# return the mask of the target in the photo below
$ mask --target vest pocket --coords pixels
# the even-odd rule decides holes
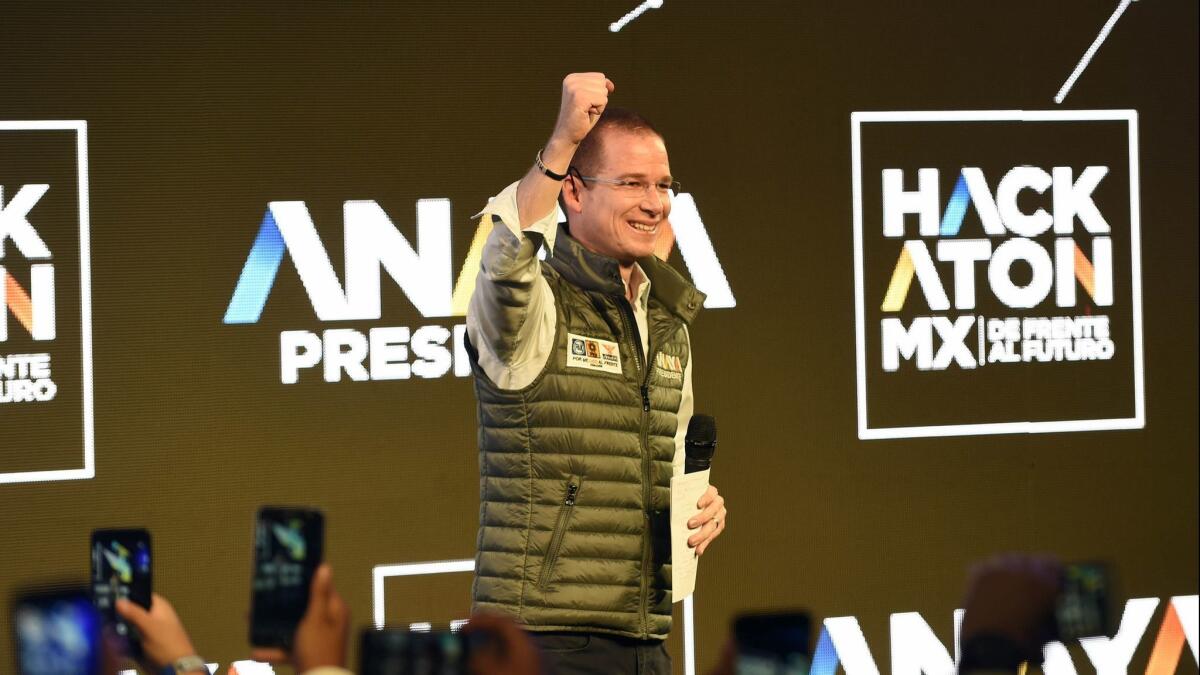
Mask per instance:
[[[582,478],[578,476],[570,476],[566,483],[562,500],[556,522],[538,579],[537,586],[540,590],[545,590],[549,584],[561,547],[563,539],[581,487]]]

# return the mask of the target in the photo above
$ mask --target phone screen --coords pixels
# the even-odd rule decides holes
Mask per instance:
[[[20,597],[14,605],[12,620],[16,641],[17,672],[22,675],[98,675],[101,671],[101,618],[84,588],[74,590],[27,594]]]
[[[143,529],[94,530],[91,540],[91,587],[92,599],[104,622],[112,627],[118,637],[126,641],[135,654],[140,650],[140,642],[135,630],[115,612],[115,602],[120,599],[127,599],[147,609],[151,606],[152,583],[151,546],[149,532]]]
[[[1110,580],[1107,566],[1102,563],[1076,563],[1065,566],[1063,587],[1056,609],[1056,618],[1060,640],[1071,641],[1086,637],[1113,636],[1113,628],[1110,624],[1112,614],[1109,607],[1110,589]]]
[[[312,577],[322,558],[323,536],[323,516],[319,511],[299,508],[265,507],[258,512],[255,528],[255,558],[252,584],[251,645],[290,647],[293,634],[308,605]]]
[[[360,644],[361,675],[406,675],[410,673],[436,673],[440,675],[466,675],[469,648],[468,637],[453,631],[417,632],[395,629],[366,629],[362,632]]]
[[[734,629],[737,650],[736,659],[736,675],[808,675],[810,659],[810,633],[811,621],[809,615],[803,612],[785,612],[774,614],[748,615],[735,618]]]

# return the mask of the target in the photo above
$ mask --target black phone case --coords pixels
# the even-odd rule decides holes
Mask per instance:
[[[252,564],[251,617],[249,634],[250,644],[257,647],[278,647],[289,651],[292,646],[293,635],[306,607],[284,614],[267,610],[258,604],[259,593],[252,586],[259,575],[260,562],[257,542],[258,530],[264,523],[278,523],[293,519],[300,519],[304,522],[305,546],[312,553],[305,558],[303,579],[305,604],[307,604],[308,592],[316,569],[323,559],[324,516],[320,510],[290,507],[261,507],[255,518],[255,552]]]
[[[122,529],[101,529],[93,530],[90,542],[89,558],[92,562],[90,592],[95,603],[94,586],[96,576],[95,561],[92,555],[98,542],[118,541],[131,550],[136,550],[136,542],[144,542],[146,551],[150,556],[150,569],[144,574],[139,574],[135,583],[131,585],[129,599],[149,611],[152,602],[153,584],[153,552],[152,539],[149,531],[143,528],[124,528]],[[134,658],[140,658],[144,652],[140,635],[132,624],[124,622],[129,629],[125,636],[126,648]],[[114,609],[111,616],[111,621],[121,621]]]

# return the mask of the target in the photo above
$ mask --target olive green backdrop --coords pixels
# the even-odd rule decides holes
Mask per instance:
[[[694,197],[738,304],[702,314],[694,330],[696,407],[719,418],[721,443],[712,474],[731,510],[728,530],[703,559],[695,605],[700,667],[713,665],[731,618],[739,611],[806,606],[818,616],[857,615],[881,669],[888,670],[888,614],[919,610],[946,645],[969,562],[1005,550],[1049,551],[1068,559],[1106,559],[1118,570],[1121,598],[1194,594],[1197,590],[1197,4],[1164,0],[1133,3],[1061,107],[1051,100],[1117,3],[667,2],[613,35],[606,26],[637,4],[632,0],[581,2],[472,2],[6,3],[0,10],[0,120],[86,119],[89,137],[96,472],[93,480],[0,484],[0,592],[47,578],[86,577],[88,532],[102,526],[145,526],[154,533],[156,589],[173,600],[204,656],[224,663],[244,657],[253,511],[260,503],[313,504],[327,515],[327,554],[358,625],[371,623],[371,570],[374,565],[472,557],[478,504],[474,401],[468,377],[327,383],[312,369],[294,386],[279,383],[280,331],[459,324],[460,318],[423,318],[385,273],[379,321],[319,322],[289,259],[284,261],[259,323],[231,326],[221,321],[269,201],[306,201],[339,279],[343,278],[342,209],[345,200],[376,200],[410,242],[415,240],[415,200],[446,197],[451,203],[454,278],[475,232],[470,214],[526,169],[554,122],[563,74],[601,69],[617,84],[613,102],[641,110],[665,131],[674,172]],[[1048,109],[1133,108],[1139,111],[1146,404],[1143,430],[861,441],[856,432],[850,113],[868,110]],[[465,618],[469,575],[387,581],[388,622]],[[0,405],[0,462],[21,471],[35,465],[28,404]],[[38,153],[0,155],[0,181],[7,201]],[[76,413],[36,421],[48,436],[81,424]],[[60,289],[59,325],[78,320],[78,303]],[[1133,663],[1143,664],[1160,622],[1161,606]],[[64,290],[77,273],[64,264],[57,274]],[[11,340],[25,334],[10,315]],[[1078,672],[1093,672],[1076,650]],[[678,629],[671,646],[681,664]]]

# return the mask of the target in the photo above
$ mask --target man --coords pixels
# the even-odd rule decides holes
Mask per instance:
[[[606,109],[614,84],[598,72],[566,76],[555,130],[526,175],[494,198],[480,215],[493,222],[466,321],[479,409],[481,500],[474,592],[475,609],[510,614],[533,634],[555,673],[670,673],[670,660],[663,645],[671,626],[669,490],[671,475],[682,472],[684,436],[692,408],[689,326],[702,304],[704,295],[653,254],[669,252],[672,179],[664,140],[648,121],[633,112]],[[700,555],[725,528],[726,508],[714,487],[699,502],[689,542]],[[568,222],[561,228],[555,216],[559,198]],[[545,244],[545,264],[536,254]]]

